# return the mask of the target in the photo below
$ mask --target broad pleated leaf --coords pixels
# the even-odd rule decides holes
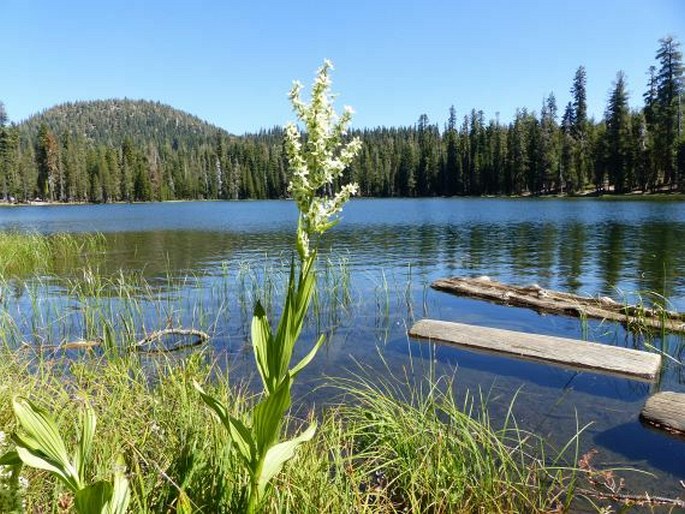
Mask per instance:
[[[229,416],[226,407],[218,400],[204,391],[202,387],[197,381],[193,380],[193,384],[194,388],[198,391],[206,405],[218,416],[223,425],[227,425]]]
[[[229,415],[225,406],[219,401],[205,392],[199,383],[193,381],[194,386],[207,406],[214,411],[222,423],[227,429],[232,442],[236,445],[241,455],[250,466],[256,457],[256,447],[255,442],[248,428],[239,420]]]
[[[314,346],[307,355],[296,364],[290,371],[290,375],[291,379],[294,379],[298,373],[312,361],[316,354],[319,349],[325,340],[325,336],[322,334]]]
[[[79,514],[104,514],[106,511],[106,506],[112,496],[113,490],[113,486],[109,482],[103,481],[99,481],[77,491],[74,495],[74,499],[76,510]]]
[[[233,442],[237,447],[240,453],[250,467],[255,462],[257,453],[255,441],[249,429],[245,426],[243,422],[238,419],[233,417],[229,417],[229,422],[228,427],[230,436]]]
[[[295,322],[295,314],[297,310],[297,297],[294,260],[292,260],[290,269],[288,285],[284,307],[274,340],[270,357],[270,362],[274,367],[275,375],[280,378],[284,377],[288,369],[293,346],[294,347],[296,340],[291,337],[293,331],[292,327]]]
[[[316,431],[316,422],[314,422],[300,435],[290,440],[275,445],[268,450],[265,456],[261,474],[258,478],[258,488],[260,496],[263,495],[266,488],[269,482],[275,475],[279,473],[285,463],[292,458],[293,458],[298,447],[303,443],[310,440],[314,435]]]
[[[294,346],[300,335],[303,327],[304,319],[310,304],[315,285],[315,275],[313,271],[313,266],[316,256],[314,252],[303,264],[299,278],[296,283],[294,261],[291,265],[290,275],[286,300],[275,338],[276,342],[275,346],[279,347],[278,366],[278,376],[283,378],[288,372]]]
[[[74,475],[69,473],[62,465],[53,461],[45,456],[42,452],[28,448],[24,446],[19,446],[18,438],[14,440],[18,445],[16,448],[17,453],[22,462],[27,466],[48,471],[56,475],[70,490],[75,491],[79,489],[80,484]]]
[[[75,455],[74,462],[82,482],[85,478],[85,472],[86,462],[89,456],[96,427],[96,417],[95,413],[90,405],[86,405],[85,409],[81,414],[81,433]]]
[[[110,500],[107,504],[103,514],[126,514],[130,500],[130,493],[129,484],[124,474],[125,464],[122,456],[118,456],[117,469],[114,474],[112,494]]]
[[[56,473],[73,491],[78,490],[81,486],[81,481],[77,471],[70,459],[63,441],[57,429],[56,424],[45,410],[26,399],[18,398],[13,398],[13,408],[22,431],[14,434],[13,438],[17,446],[17,452],[24,464]]]
[[[253,413],[253,429],[256,443],[261,455],[278,440],[282,423],[285,413],[290,406],[291,400],[290,392],[291,384],[290,377],[286,375],[285,379],[281,383],[275,391],[271,394],[262,398],[255,407]]]
[[[64,463],[68,463],[70,459],[64,443],[59,433],[55,422],[45,410],[28,400],[21,398],[15,398],[13,401],[13,409],[21,427],[28,437],[36,443],[37,447],[47,456],[54,461]]]
[[[273,367],[269,361],[272,354],[269,349],[272,347],[272,338],[271,329],[265,312],[260,302],[257,300],[254,310],[251,326],[251,337],[257,366],[266,390],[272,392],[276,384],[278,378],[273,375]]]

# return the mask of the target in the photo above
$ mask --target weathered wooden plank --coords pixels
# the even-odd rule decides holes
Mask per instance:
[[[436,320],[424,319],[414,324],[408,333],[412,337],[449,343],[468,348],[506,354],[515,357],[543,361],[548,363],[609,373],[646,380],[656,380],[661,364],[661,355],[632,349],[565,338],[519,332]]]
[[[656,393],[648,398],[641,412],[641,418],[651,424],[669,431],[674,431],[685,434],[685,393],[680,393],[668,391]]]
[[[548,290],[536,285],[520,286],[503,284],[486,277],[469,278],[456,277],[436,280],[431,286],[435,289],[447,292],[486,300],[501,304],[531,308],[540,312],[615,321],[622,323],[628,327],[637,326],[660,330],[663,326],[667,331],[685,332],[685,314],[671,311],[647,308],[642,306],[624,305],[607,297],[595,298]]]

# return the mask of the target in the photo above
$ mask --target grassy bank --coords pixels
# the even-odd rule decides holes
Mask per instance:
[[[393,396],[391,388],[379,388],[361,380],[337,384],[346,403],[315,414],[320,417],[320,432],[280,474],[264,511],[271,512],[546,512],[563,507],[571,496],[569,474],[546,466],[541,459],[539,441],[514,430],[495,430],[484,416],[473,418],[464,413],[451,396],[436,386],[403,399]],[[247,479],[221,427],[211,421],[192,384],[195,379],[230,406],[232,415],[245,420],[249,404],[255,400],[240,384],[230,384],[228,377],[201,352],[182,360],[145,360],[136,355],[108,359],[85,356],[78,360],[48,360],[33,354],[5,354],[0,361],[0,372],[5,379],[0,387],[0,425],[7,435],[15,429],[10,400],[16,395],[27,396],[49,409],[72,446],[76,437],[77,407],[88,401],[99,417],[90,470],[93,479],[110,476],[118,454],[124,455],[132,491],[131,512],[235,512]],[[18,501],[24,503],[27,512],[65,512],[72,500],[59,483],[44,472],[24,467]],[[6,478],[1,496],[7,510],[12,498],[11,485]],[[299,416],[288,418],[289,432],[305,422]]]

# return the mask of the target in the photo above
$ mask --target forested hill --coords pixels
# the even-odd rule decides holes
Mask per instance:
[[[237,137],[192,115],[157,102],[113,99],[96,101],[68,103],[51,108],[17,125],[0,126],[0,199],[20,202],[37,199],[55,202],[100,202],[222,198],[265,198],[282,196],[285,192],[285,175],[281,153],[280,130],[271,131],[271,136],[261,135]]]
[[[509,122],[486,118],[483,110],[471,109],[459,119],[454,108],[446,109],[446,123],[440,125],[421,115],[413,126],[367,129],[356,133],[363,141],[362,151],[346,172],[344,179],[358,182],[363,196],[511,195],[585,192],[590,189],[600,192],[625,193],[633,191],[685,190],[685,68],[679,42],[670,36],[659,41],[655,64],[647,68],[649,84],[641,99],[630,98],[627,77],[619,71],[610,90],[603,119],[595,120],[587,116],[586,69],[580,65],[569,84],[570,102],[560,107],[553,92],[544,98],[539,111],[521,108]],[[158,103],[126,100],[104,100],[60,105],[17,125],[8,125],[4,107],[0,101],[0,201],[100,202],[199,199],[275,198],[287,196],[287,170],[280,127],[236,137],[193,116]],[[642,100],[642,108],[631,107]]]
[[[97,145],[121,146],[126,139],[138,146],[143,146],[151,142],[161,146],[170,141],[175,146],[182,145],[189,148],[213,141],[217,136],[229,136],[226,131],[210,124],[197,117],[164,104],[144,100],[110,99],[102,100],[67,103],[55,106],[22,122],[19,128],[31,138],[36,138],[43,123],[56,135],[63,135],[67,133],[76,138],[82,138],[89,143]]]

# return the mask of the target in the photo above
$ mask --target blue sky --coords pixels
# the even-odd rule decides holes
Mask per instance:
[[[234,0],[217,1],[0,0],[0,16],[3,44],[0,50],[0,96],[12,121],[19,121],[34,113],[66,101],[122,97],[158,100],[189,112],[237,134],[283,124],[293,118],[286,95],[294,78],[308,84],[323,58],[330,58],[337,68],[332,77],[340,106],[350,104],[356,112],[354,127],[412,125],[423,112],[443,126],[450,106],[454,104],[460,117],[472,108],[482,109],[489,120],[499,111],[501,121],[509,122],[518,106],[539,111],[543,97],[553,90],[561,113],[570,96],[569,90],[575,70],[581,64],[587,68],[589,113],[600,119],[617,70],[626,71],[632,107],[641,107],[648,66],[653,65],[659,38],[671,33],[685,43],[685,0],[461,1],[386,1],[330,0],[289,2]]]

